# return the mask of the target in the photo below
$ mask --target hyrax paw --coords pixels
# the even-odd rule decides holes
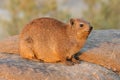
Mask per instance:
[[[70,61],[65,61],[64,64],[68,66],[70,66],[74,65],[74,63]]]
[[[71,60],[74,64],[79,64],[80,62],[80,60],[78,60],[73,57]]]

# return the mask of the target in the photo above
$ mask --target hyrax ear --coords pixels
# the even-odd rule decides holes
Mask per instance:
[[[70,24],[73,25],[74,25],[75,21],[72,17],[70,20]]]

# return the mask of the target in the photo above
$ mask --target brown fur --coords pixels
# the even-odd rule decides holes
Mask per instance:
[[[72,19],[71,18],[70,23],[66,24],[55,19],[51,18],[39,18],[34,20],[28,24],[27,24],[23,30],[20,35],[20,41],[19,45],[20,49],[20,55],[25,58],[32,59],[42,60],[46,62],[58,62],[56,61],[66,62],[64,63],[69,62],[66,60],[71,60],[75,53],[76,53],[82,48],[85,43],[86,40],[91,30],[90,31],[90,27],[89,23],[85,22],[84,20],[78,19]],[[80,23],[81,24],[85,25],[82,27],[80,27]]]
[[[18,46],[15,48],[5,48],[5,46],[2,46],[7,44],[4,41],[2,45],[1,46],[2,47],[4,47],[3,49],[0,49],[0,52],[5,52],[20,53],[20,55],[24,58],[30,59],[41,60],[45,62],[56,62],[60,61],[64,63],[71,64],[72,64],[78,60],[74,59],[74,54],[75,54],[82,48],[85,43],[88,36],[91,31],[92,28],[89,23],[81,19],[70,19],[69,23],[67,23],[67,24],[52,18],[39,18],[32,21],[24,27],[22,31],[19,36],[14,37],[10,38],[11,39],[7,42],[11,45]],[[8,44],[7,46],[10,47]],[[15,40],[17,41],[14,41]],[[18,50],[15,50],[16,49]]]

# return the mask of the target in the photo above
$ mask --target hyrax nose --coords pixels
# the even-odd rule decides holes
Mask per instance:
[[[91,25],[89,29],[90,29],[90,32],[93,28]]]

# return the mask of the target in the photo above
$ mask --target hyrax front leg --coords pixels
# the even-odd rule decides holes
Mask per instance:
[[[75,54],[71,55],[70,54],[67,58],[67,60],[71,61],[73,64],[77,64],[81,62],[80,61],[79,58],[78,60]]]
[[[75,64],[79,64],[80,62],[80,61],[74,54],[71,59],[71,61]]]
[[[69,57],[64,56],[60,56],[60,59],[62,63],[69,66],[74,65],[74,63],[70,60],[72,59],[67,58]]]
[[[69,66],[74,65],[73,61],[72,63],[71,60],[66,59],[62,61],[63,63],[64,64]]]

